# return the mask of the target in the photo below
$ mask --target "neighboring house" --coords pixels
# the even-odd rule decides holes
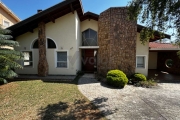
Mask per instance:
[[[47,9],[42,11],[38,9],[38,13],[8,28],[13,31],[13,35],[16,41],[20,42],[20,47],[15,49],[24,52],[25,56],[25,60],[19,62],[24,66],[24,70],[15,70],[19,74],[38,74],[39,76],[56,75],[75,75],[77,71],[93,72],[96,71],[100,74],[105,76],[109,70],[114,69],[120,69],[127,74],[131,74],[135,72],[142,73],[147,76],[148,72],[149,43],[142,45],[140,41],[140,36],[139,32],[145,27],[138,25],[136,21],[127,21],[127,9],[124,7],[113,7],[108,9],[104,11],[99,15],[90,12],[84,13],[83,10],[81,0],[67,0],[58,4]],[[156,33],[154,38],[149,41],[154,41],[159,39],[159,35]],[[166,39],[171,37],[169,35],[165,35]]]
[[[0,26],[1,24],[2,28],[6,28],[15,24],[19,22],[20,22],[20,20],[7,6],[1,2],[0,3]]]
[[[168,43],[162,43],[150,42],[149,45],[149,52],[150,50],[149,55],[149,69],[155,69],[171,73],[176,74],[180,74],[180,60],[177,55],[177,51],[179,51],[180,50],[179,46],[176,46],[172,44]]]

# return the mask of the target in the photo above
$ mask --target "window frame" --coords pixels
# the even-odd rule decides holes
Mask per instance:
[[[46,49],[58,49],[58,47],[56,43],[52,38],[48,37],[46,39]],[[54,43],[56,48],[48,48],[48,39],[52,40]],[[34,45],[37,40],[38,42],[38,38],[37,38],[33,40],[30,47],[32,48],[30,49],[39,49],[39,45],[38,48],[34,48]]]
[[[23,60],[22,62],[22,66],[25,68],[33,68],[34,64],[33,57],[34,59],[33,52],[34,51],[28,51],[30,50],[24,51],[25,50],[21,51],[22,53],[25,52],[31,52],[32,54],[31,58],[32,56],[32,60],[31,61],[29,60]],[[29,62],[33,64],[30,66],[24,66],[25,61],[26,62]]]
[[[68,57],[69,53],[68,50],[58,50],[60,51],[55,51],[56,56],[55,60],[56,62],[55,63],[55,67],[59,69],[68,69],[69,67],[69,62]],[[59,62],[66,62],[64,61],[58,61],[57,57],[58,59],[58,54],[57,53],[59,52],[66,52],[67,54],[67,62],[66,60],[67,64],[67,67],[58,67],[57,64]]]
[[[81,34],[82,40],[82,46],[98,46],[98,31],[95,30],[91,28],[89,28],[81,32],[82,36]],[[96,36],[93,37],[88,37],[86,38],[86,37],[84,33],[86,33],[88,30],[88,34],[91,35],[92,33],[90,31],[96,32]],[[93,44],[91,43],[93,42],[89,43],[88,42],[87,38],[88,39],[91,39],[96,42],[95,44],[97,45],[88,45],[89,44]],[[87,45],[84,45],[85,43],[85,41]],[[94,38],[96,37],[96,41]],[[84,38],[85,38],[85,39],[84,40]]]
[[[136,55],[136,68],[139,69],[146,69],[146,60],[147,56],[145,55]],[[138,57],[143,57],[144,59],[144,67],[138,67],[137,64],[138,63],[137,60]]]

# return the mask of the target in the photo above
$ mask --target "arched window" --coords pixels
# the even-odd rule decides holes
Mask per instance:
[[[48,38],[47,39],[47,48],[56,48],[56,45],[54,41]],[[33,43],[32,49],[33,48],[34,49],[35,47],[35,49],[39,48],[38,44],[38,40],[36,39]]]
[[[97,46],[97,32],[91,29],[88,29],[83,32],[82,33],[82,41],[83,39],[82,45],[85,46]]]
[[[31,48],[39,48],[38,44],[38,40],[36,39],[33,44],[33,47]]]
[[[50,48],[56,48],[56,45],[54,41],[48,38],[47,41],[47,47]]]

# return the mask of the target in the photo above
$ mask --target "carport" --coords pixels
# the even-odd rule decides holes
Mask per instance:
[[[177,51],[179,51],[180,50],[179,46],[175,46],[169,43],[164,43],[150,42],[149,45],[149,61],[148,65],[149,71],[149,76],[154,76],[154,74],[158,74],[160,75],[159,78],[162,79],[167,80],[171,80],[180,79],[180,60],[177,55]]]

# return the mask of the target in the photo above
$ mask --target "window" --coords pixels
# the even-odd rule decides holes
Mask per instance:
[[[48,38],[47,41],[47,48],[56,48],[56,45],[54,41]],[[39,47],[38,43],[38,39],[34,41],[32,48],[34,49],[38,49]]]
[[[82,36],[83,44],[81,45],[86,46],[97,46],[97,32],[91,29],[89,29],[85,30],[83,33],[82,31]]]
[[[57,52],[57,67],[60,68],[67,68],[67,52]]]
[[[10,25],[10,23],[9,22],[4,20],[4,25],[3,23],[4,27],[9,27]]]
[[[38,41],[39,40],[35,40],[35,42],[33,44],[33,48],[39,48]]]
[[[28,51],[24,51],[23,53],[24,55],[24,59],[23,66],[26,67],[33,66],[33,63],[32,52]]]
[[[136,59],[136,68],[145,68],[145,56],[137,56]]]
[[[48,38],[47,40],[47,44],[48,48],[56,48],[56,45],[53,40],[52,40]]]

